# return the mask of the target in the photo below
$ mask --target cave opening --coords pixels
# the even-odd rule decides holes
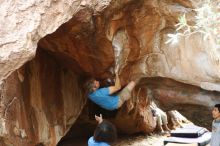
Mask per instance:
[[[83,84],[88,77],[77,65],[77,63],[73,64],[65,60],[63,56],[41,48],[38,48],[36,56],[33,60],[29,62],[19,70],[23,70],[25,78],[23,85],[24,104],[29,106],[25,106],[26,111],[30,111],[29,121],[32,121],[34,126],[31,132],[36,133],[44,128],[52,130],[53,129],[56,134],[61,133],[55,138],[60,139],[54,143],[59,143],[59,146],[67,146],[75,143],[84,145],[86,141],[92,135],[97,124],[94,119],[94,115],[103,114],[103,117],[114,122],[119,122],[119,133],[121,131],[121,126],[123,133],[125,129],[120,123],[122,121],[115,121],[117,114],[121,114],[121,111],[112,111],[112,112],[104,110],[87,99],[83,89]],[[167,111],[171,109],[177,109],[194,122],[200,125],[208,128],[211,124],[210,110],[203,106],[201,104],[207,104],[208,101],[199,101],[201,105],[190,105],[190,102],[197,102],[193,97],[200,96],[211,96],[212,99],[220,94],[216,92],[204,91],[203,89],[190,85],[185,84],[169,79],[158,77],[151,78],[147,77],[142,79],[136,89],[142,92],[139,98],[146,103],[145,109],[147,105],[146,97],[153,96],[160,102],[160,106],[163,110]],[[179,104],[176,100],[176,97],[183,100],[183,104]],[[49,135],[42,135],[40,139],[47,138],[53,135],[47,134]],[[141,132],[141,129],[136,130],[133,129],[132,134]],[[123,113],[128,117],[134,113],[128,111],[128,113]],[[151,95],[146,94],[146,88],[152,92]],[[202,116],[206,117],[201,121],[197,118]],[[103,82],[103,86],[106,86],[107,82]],[[122,110],[123,111],[127,109],[126,105]],[[166,101],[169,97],[170,103]],[[123,120],[121,124],[125,124]],[[40,142],[45,145],[45,142]]]
[[[23,67],[19,69],[19,72],[22,73],[25,78],[22,84],[22,90],[25,107],[25,110],[29,112],[27,119],[33,127],[31,131],[33,137],[40,137],[41,145],[45,145],[47,144],[44,140],[54,136],[53,138],[55,139],[54,144],[56,144],[64,135],[64,143],[70,144],[77,141],[80,138],[87,138],[93,134],[93,131],[97,123],[95,122],[94,115],[102,114],[106,118],[110,119],[115,117],[117,111],[108,111],[101,108],[87,99],[87,96],[84,87],[84,83],[89,77],[86,72],[81,69],[78,64],[62,54],[55,53],[39,47],[37,51],[36,55],[34,59],[26,63]],[[42,135],[35,135],[38,133],[40,134],[44,130],[53,131]],[[109,82],[102,82],[105,86]],[[70,139],[71,143],[69,143],[67,139]]]
[[[189,11],[198,5],[189,1],[174,0],[162,1],[128,0],[98,1],[91,2],[84,1],[75,1],[70,4],[56,1],[52,2],[24,4],[26,9],[19,11],[14,11],[13,7],[21,7],[22,3],[7,4],[10,9],[11,14],[4,13],[6,20],[11,22],[3,24],[6,29],[2,31],[6,38],[3,42],[3,47],[1,57],[1,78],[6,80],[0,82],[0,111],[1,115],[0,122],[0,144],[6,145],[43,146],[55,146],[59,141],[59,145],[73,145],[72,143],[80,144],[80,137],[85,143],[92,134],[97,124],[93,115],[101,115],[116,125],[119,133],[131,135],[138,133],[147,134],[154,132],[156,123],[149,105],[151,99],[155,99],[159,107],[164,111],[176,109],[193,122],[210,130],[212,118],[211,109],[215,103],[219,103],[219,61],[213,61],[208,50],[213,47],[211,39],[206,42],[201,41],[201,36],[195,36],[181,40],[178,44],[170,45],[165,42],[175,29],[179,15],[186,12],[193,17],[194,13]],[[89,78],[94,77],[100,81],[102,87],[113,85],[116,72],[118,73],[123,87],[132,80],[141,76],[141,80],[132,92],[132,98],[116,111],[107,111],[88,100],[84,84]]]

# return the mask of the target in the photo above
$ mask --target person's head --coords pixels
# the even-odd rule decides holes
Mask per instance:
[[[104,121],[98,125],[95,130],[94,135],[94,140],[97,142],[105,142],[109,144],[114,143],[117,138],[117,131],[114,125],[110,122],[106,120],[102,120]]]
[[[99,81],[98,81],[93,78],[94,79],[90,79],[88,82],[87,80],[86,87],[89,93],[93,92],[99,88],[100,86],[100,85]]]
[[[212,111],[212,115],[214,119],[220,119],[220,104],[216,104],[213,109]]]

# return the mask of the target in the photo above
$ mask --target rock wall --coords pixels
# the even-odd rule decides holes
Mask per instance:
[[[33,60],[24,65],[23,67],[15,72],[3,83],[1,93],[1,116],[0,114],[2,128],[0,133],[4,140],[5,145],[25,146],[36,145],[43,145],[54,146],[71,126],[79,115],[86,101],[85,95],[83,95],[82,88],[82,84],[80,83],[78,75],[62,65],[48,53],[40,51]]]
[[[97,78],[103,80],[114,77],[114,70],[118,71],[123,86],[130,81],[142,77],[161,77],[170,78],[185,83],[195,85],[208,90],[214,90],[218,91],[218,80],[219,76],[218,65],[211,57],[207,51],[209,47],[214,47],[211,39],[203,43],[201,35],[197,34],[189,38],[183,39],[176,45],[164,44],[167,39],[167,34],[174,32],[174,26],[177,21],[178,16],[187,12],[189,16],[193,14],[191,8],[195,7],[200,4],[195,1],[189,1],[185,2],[179,1],[146,1],[140,0],[136,1],[112,1],[110,5],[103,12],[98,15],[94,15],[93,12],[86,8],[81,10],[68,22],[64,24],[55,32],[40,40],[39,46],[50,51],[59,53],[73,61],[68,64],[76,63],[81,70],[86,74]],[[141,121],[136,120],[142,117],[135,112],[132,113],[119,111],[121,119],[117,119],[116,125],[122,129],[129,133],[140,131],[149,132],[153,130],[155,124],[143,119],[150,119],[150,114],[145,113]],[[148,125],[148,128],[139,128],[138,124],[134,124],[130,132],[122,128],[123,124],[119,123],[129,123],[133,119],[137,119],[132,123],[140,123]],[[137,113],[141,113],[147,110],[147,105],[141,109],[139,109],[140,104],[135,99],[132,101],[133,105],[129,110],[137,110]],[[137,96],[138,91],[134,91],[134,96]]]
[[[177,44],[173,45],[164,43],[168,39],[166,34],[174,32],[174,26],[180,14],[187,13],[190,17],[193,13],[190,8],[197,6],[195,2],[169,1],[158,2],[156,1],[145,1],[140,0],[136,1],[122,1],[120,2],[112,1],[111,5],[102,13],[94,16],[94,12],[87,8],[82,9],[67,23],[63,25],[54,33],[43,38],[39,43],[42,48],[65,55],[73,60],[86,72],[90,75],[104,79],[114,74],[111,70],[118,69],[124,84],[127,83],[126,78],[132,79],[141,74],[147,77],[155,77],[157,76],[171,78],[178,81],[198,86],[204,89],[219,91],[219,71],[218,63],[210,55],[209,51],[211,51],[210,47],[214,47],[212,38],[206,41],[202,41],[202,35],[196,34],[189,38],[183,39]],[[99,65],[99,70],[96,69]]]
[[[93,10],[94,13],[98,13],[101,11],[109,4],[110,0],[104,0],[106,1],[98,0],[82,0],[64,1],[66,0],[58,1],[47,0],[45,1],[36,0],[26,1],[21,1],[17,0],[13,1],[4,0],[0,2],[0,48],[1,46],[0,53],[0,81],[1,81],[10,75],[14,71],[23,65],[24,63],[33,58],[36,52],[37,46],[38,41],[44,36],[53,32],[62,24],[68,21],[75,14],[81,9],[85,7],[89,9]]]
[[[211,106],[219,101],[218,97],[219,87],[219,64],[210,55],[209,48],[214,47],[212,38],[203,42],[201,35],[196,34],[189,38],[183,39],[176,45],[165,44],[167,34],[173,32],[179,15],[186,13],[191,19],[194,14],[191,9],[201,4],[196,0],[167,0],[163,1],[151,0],[125,0],[119,1],[115,0],[71,1],[32,1],[28,2],[8,1],[2,1],[0,7],[1,16],[0,31],[1,38],[0,43],[0,80],[2,81],[1,94],[0,136],[3,137],[2,145],[46,145],[53,146],[69,129],[79,116],[83,108],[87,107],[88,111],[95,110],[85,104],[87,99],[82,88],[83,84],[88,77],[94,77],[98,79],[104,84],[107,79],[113,79],[117,70],[123,87],[133,79],[141,78],[141,83],[134,89],[132,99],[124,104],[111,119],[120,131],[128,134],[139,132],[149,133],[155,129],[155,122],[149,109],[149,98],[154,98],[158,100],[162,109],[166,110],[182,106],[181,110],[193,118],[193,114],[184,110],[190,107],[196,114],[201,115],[200,107],[202,106],[208,115]],[[35,56],[37,47],[38,51],[36,58],[20,68],[23,64]],[[81,116],[87,116],[88,113],[82,113]],[[171,83],[167,78],[173,79]],[[210,117],[205,121],[211,121]],[[211,90],[210,92],[204,90]]]
[[[219,92],[215,92],[204,90],[196,86],[191,85],[182,83],[180,82],[176,82],[175,80],[157,77],[153,77],[155,78],[146,78],[142,79],[140,83],[138,88],[141,87],[145,86],[147,88],[146,93],[147,91],[148,98],[153,98],[162,110],[166,111],[176,109],[193,122],[198,125],[200,125],[208,128],[211,129],[212,116],[211,114],[212,106],[217,103],[220,103]]]

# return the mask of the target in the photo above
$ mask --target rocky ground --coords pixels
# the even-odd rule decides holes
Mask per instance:
[[[140,134],[139,135],[127,136],[119,137],[116,143],[113,145],[111,146],[164,146],[163,142],[167,137],[168,136],[163,136],[156,134],[150,135],[152,136]],[[85,146],[87,144],[86,140],[83,140],[83,143],[81,140],[78,144],[77,142],[77,146]],[[206,145],[209,146],[211,145]]]
[[[163,141],[166,137],[167,136],[154,135],[150,136],[142,135],[139,135],[131,137],[126,137],[120,138],[114,146],[163,146]]]
[[[118,140],[116,144],[113,146],[164,146],[163,142],[166,138],[166,136],[155,135],[149,136],[140,135],[138,136],[127,138],[123,138]],[[209,146],[211,145],[206,145]]]
[[[145,135],[138,134],[140,135],[127,136],[123,136],[118,138],[117,142],[113,145],[111,146],[163,146],[163,141],[166,137],[167,136],[163,136],[157,135],[156,134],[151,136]],[[87,145],[87,140],[85,139],[81,140],[77,139],[79,140],[74,142],[77,146],[83,146]],[[69,146],[68,144],[67,146]],[[73,146],[72,144],[71,146]]]

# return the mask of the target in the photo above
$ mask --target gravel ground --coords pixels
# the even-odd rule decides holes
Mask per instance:
[[[119,138],[119,139],[115,145],[113,146],[164,146],[163,143],[163,142],[166,137],[167,136],[162,136],[158,135],[148,136],[141,135],[139,136],[129,137]]]

